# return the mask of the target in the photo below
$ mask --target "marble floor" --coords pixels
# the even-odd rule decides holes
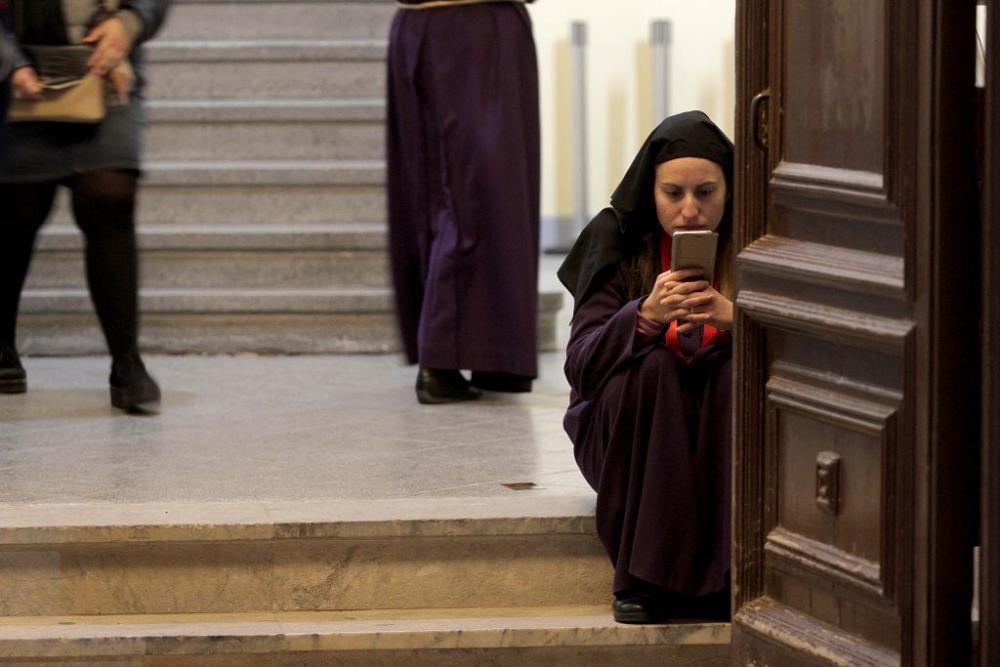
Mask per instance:
[[[578,472],[560,420],[569,398],[559,352],[540,357],[540,376],[531,395],[490,394],[476,403],[435,406],[419,406],[413,394],[415,368],[403,365],[398,355],[314,356],[151,356],[146,361],[164,389],[163,412],[157,417],[130,417],[110,408],[107,388],[108,358],[25,358],[30,390],[25,395],[0,395],[0,505],[186,503],[339,499],[468,498],[589,497],[593,494]],[[562,290],[554,276],[561,256],[542,255],[539,286],[544,290]],[[558,317],[561,346],[568,336],[569,295]]]
[[[570,444],[560,425],[569,392],[561,371],[562,354],[545,354],[534,393],[518,395],[489,394],[477,403],[419,406],[413,394],[414,367],[403,366],[397,356],[200,357],[188,356],[153,356],[147,362],[164,389],[163,413],[155,417],[131,417],[110,408],[107,390],[107,358],[27,358],[28,394],[0,397],[0,504],[189,502],[428,497],[479,497],[521,495],[575,495],[592,493],[576,469]]]

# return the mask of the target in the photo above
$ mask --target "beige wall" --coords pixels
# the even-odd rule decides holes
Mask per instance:
[[[650,21],[658,19],[672,20],[670,112],[700,108],[713,117],[727,133],[732,134],[734,98],[734,0],[538,0],[530,6],[539,60],[543,146],[543,182],[542,213],[545,218],[571,217],[573,210],[570,86],[570,22],[577,20],[586,21],[588,34],[587,61],[589,196],[591,214],[603,207],[641,143],[653,126],[649,55]]]

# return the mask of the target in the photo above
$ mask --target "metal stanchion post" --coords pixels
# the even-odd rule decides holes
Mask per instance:
[[[669,114],[670,62],[670,45],[672,38],[672,26],[670,20],[656,20],[651,23],[651,55],[653,123],[657,124]]]

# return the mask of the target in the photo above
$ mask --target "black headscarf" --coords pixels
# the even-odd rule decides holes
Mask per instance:
[[[634,252],[640,240],[652,230],[659,229],[653,191],[656,165],[682,156],[704,158],[719,164],[725,176],[728,192],[732,193],[733,161],[733,145],[723,132],[702,111],[689,111],[667,117],[647,138],[611,198],[611,207],[603,209],[583,230],[558,271],[559,280],[573,294],[576,308],[591,291],[595,277],[605,268],[617,264]],[[725,216],[731,216],[731,205],[727,204]]]

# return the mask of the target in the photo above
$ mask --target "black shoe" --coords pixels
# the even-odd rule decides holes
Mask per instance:
[[[113,407],[121,409],[130,414],[159,414],[161,392],[156,382],[148,373],[138,353],[134,350],[122,359],[113,361],[111,374],[109,379],[111,403]]]
[[[480,389],[497,392],[518,393],[526,393],[531,391],[533,378],[503,372],[473,371],[471,377],[471,384]]]
[[[683,609],[685,617],[708,621],[725,622],[730,621],[731,611],[731,588],[727,585],[723,590],[702,596],[692,597],[685,596],[685,601],[679,606]]]
[[[446,370],[421,368],[418,373],[415,389],[418,401],[422,404],[439,404],[463,401],[474,400],[481,397],[481,392],[470,384],[461,374],[458,370]]]
[[[632,624],[653,624],[662,623],[664,619],[662,607],[654,596],[644,593],[623,593],[616,594],[612,606],[614,620],[619,623]]]
[[[0,342],[0,394],[21,394],[27,391],[26,373],[22,365],[15,346],[6,342]]]

